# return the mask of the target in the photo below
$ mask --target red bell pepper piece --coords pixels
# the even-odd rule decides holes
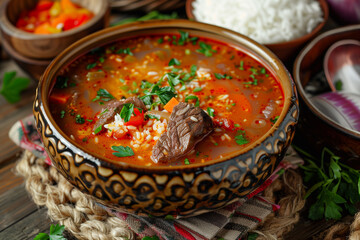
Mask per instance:
[[[129,121],[125,123],[125,125],[129,125],[136,126],[142,125],[144,121],[144,111],[140,112],[140,110],[136,108],[134,108],[134,112],[132,116],[131,116]]]

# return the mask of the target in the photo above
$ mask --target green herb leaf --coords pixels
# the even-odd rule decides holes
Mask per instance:
[[[4,73],[2,87],[0,91],[0,94],[3,95],[6,100],[10,103],[15,103],[19,101],[20,101],[20,93],[28,87],[30,83],[30,79],[21,77],[16,77],[16,73],[17,72],[13,71],[12,72],[8,72]]]
[[[244,61],[240,61],[239,69],[242,70],[244,70]]]
[[[181,63],[178,59],[174,58],[170,59],[168,66],[169,65],[170,66],[177,65],[177,66],[181,65]]]
[[[124,49],[118,49],[120,50],[116,51],[116,54],[127,54],[131,56],[133,56],[133,54],[130,49],[129,47]]]
[[[216,115],[214,114],[215,110],[213,108],[209,107],[207,107],[207,111],[209,115],[209,116],[213,117]]]
[[[193,89],[193,92],[199,92],[203,89],[200,87],[195,87],[197,88]]]
[[[226,74],[214,73],[214,74],[216,78],[221,80],[222,79],[226,79],[224,78],[228,79],[232,79],[232,77]]]
[[[279,116],[274,116],[276,117],[270,118],[270,122],[273,124],[277,123],[276,122],[279,118]]]
[[[97,96],[91,101],[96,101],[100,99],[103,101],[109,101],[115,98],[105,89],[99,89],[97,92]]]
[[[122,108],[120,113],[120,117],[124,120],[125,123],[129,121],[134,111],[134,104],[130,103],[126,103],[128,104],[124,104]]]
[[[60,112],[60,118],[64,118],[66,112],[63,110]]]
[[[146,114],[146,115],[149,119],[153,119],[160,120],[160,118],[158,116],[150,114]]]
[[[98,126],[94,131],[94,134],[97,134],[102,131],[102,125]]]
[[[184,164],[187,165],[191,164],[190,163],[188,158],[185,158],[184,160]]]
[[[193,77],[196,75],[197,67],[196,65],[192,65],[190,68],[190,75]]]
[[[141,89],[148,89],[152,87],[153,85],[153,84],[145,80],[142,80],[141,85]]]
[[[127,147],[119,146],[111,146],[112,150],[117,151],[112,154],[118,157],[126,157],[135,155],[133,151],[130,147],[126,146]]]
[[[259,235],[257,233],[251,232],[252,233],[248,233],[247,240],[256,240],[257,239]]]
[[[212,57],[210,56],[214,55],[212,54],[217,52],[216,50],[212,49],[212,46],[203,42],[199,42],[200,49],[195,50],[199,53],[200,53],[204,54],[207,57]]]
[[[198,97],[193,95],[190,95],[185,97],[185,102],[188,102],[190,100],[196,100],[195,107],[198,107],[200,105],[199,100],[199,98]]]
[[[249,141],[247,138],[246,140],[245,131],[239,130],[237,132],[237,135],[235,136],[235,140],[238,145],[243,145],[249,143]]]
[[[97,66],[97,63],[95,62],[93,63],[91,63],[87,65],[86,69],[89,70]]]
[[[65,226],[57,224],[55,225],[52,224],[50,227],[50,233],[48,234],[44,233],[40,233],[33,239],[36,240],[67,240],[62,235],[65,228]]]
[[[81,124],[85,123],[85,119],[82,117],[81,116],[79,113],[78,116],[77,114],[75,118],[76,122],[76,123]]]
[[[335,86],[336,90],[341,91],[343,88],[343,84],[341,80],[339,80],[335,82]]]
[[[146,236],[141,239],[142,240],[159,240],[159,238],[155,235],[151,237],[150,236]]]

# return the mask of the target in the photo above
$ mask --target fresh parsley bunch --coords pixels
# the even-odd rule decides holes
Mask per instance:
[[[340,219],[344,213],[349,213],[353,215],[357,212],[356,203],[360,202],[360,171],[354,169],[340,162],[340,157],[337,156],[327,148],[324,148],[321,155],[320,166],[318,166],[316,158],[298,148],[294,148],[299,152],[305,156],[304,160],[310,164],[304,166],[300,166],[304,171],[304,180],[309,188],[305,196],[306,199],[310,196],[315,197],[315,203],[310,206],[308,217],[313,220],[318,220],[323,218],[328,219]]]
[[[65,228],[65,226],[57,224],[55,225],[52,224],[50,227],[50,232],[49,234],[45,233],[40,233],[33,239],[36,240],[66,240],[66,238],[62,235]]]
[[[0,90],[0,94],[3,95],[6,100],[10,103],[14,103],[19,102],[21,98],[20,93],[28,87],[30,83],[30,79],[23,77],[16,77],[16,72],[14,71],[10,71],[12,72],[8,72],[4,73],[2,87]]]

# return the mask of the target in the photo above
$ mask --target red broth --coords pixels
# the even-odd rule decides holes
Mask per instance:
[[[109,98],[121,99],[133,96],[144,98],[156,83],[162,88],[169,86],[169,78],[172,78],[177,100],[198,105],[211,116],[215,127],[213,132],[200,143],[186,156],[171,163],[171,165],[201,163],[226,156],[250,144],[267,132],[276,121],[282,110],[284,102],[283,92],[280,84],[266,67],[244,53],[228,45],[208,39],[193,37],[181,31],[181,34],[144,36],[127,39],[95,49],[78,59],[60,73],[49,98],[52,115],[59,126],[67,135],[90,152],[96,153],[114,162],[124,162],[139,165],[156,165],[151,159],[152,149],[158,138],[166,129],[167,121],[145,118],[133,125],[124,126],[121,119],[103,126],[99,132],[93,129],[96,121],[103,112]],[[130,147],[135,155],[123,157],[116,156],[112,146]],[[151,96],[154,103],[146,107],[163,111],[164,105],[159,96]]]

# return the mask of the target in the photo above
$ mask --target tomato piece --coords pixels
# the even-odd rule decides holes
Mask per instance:
[[[125,125],[129,125],[136,126],[142,125],[144,121],[144,114],[143,110],[141,113],[139,109],[135,108],[134,110],[134,114],[131,116],[129,121],[125,123]]]

